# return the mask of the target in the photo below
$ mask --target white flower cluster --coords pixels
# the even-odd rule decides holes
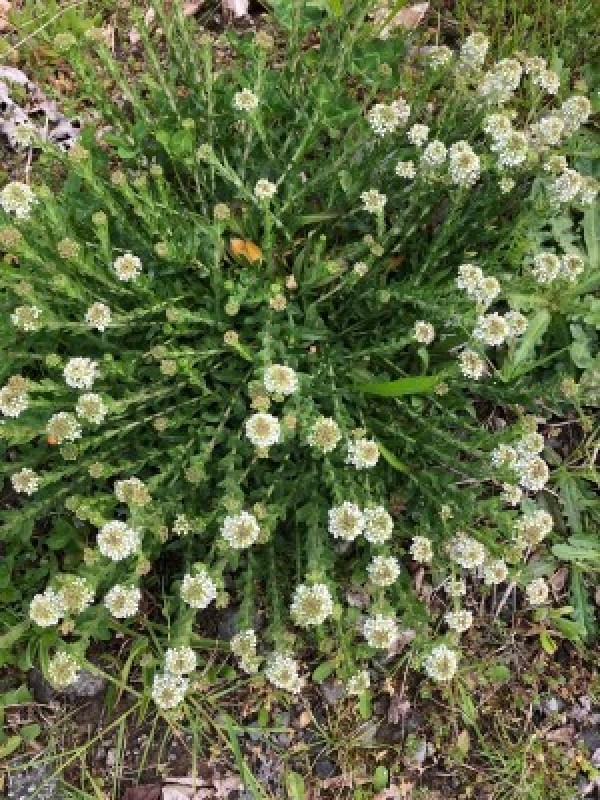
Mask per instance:
[[[231,640],[230,644],[231,650],[238,660],[238,664],[243,671],[249,674],[253,674],[257,672],[260,664],[260,659],[257,654],[257,638],[254,629],[247,629],[237,633]]]
[[[139,606],[141,599],[141,593],[138,587],[119,584],[115,584],[106,594],[104,600],[104,604],[111,615],[118,619],[124,619],[132,617],[138,612]]]
[[[543,437],[537,433],[531,433],[522,437],[514,446],[502,444],[495,448],[491,455],[491,462],[493,466],[502,469],[510,469],[518,479],[518,483],[523,489],[533,492],[541,491],[545,486],[549,478],[549,469],[547,464],[540,455],[544,446]]]
[[[80,389],[91,389],[98,372],[98,363],[89,358],[85,357],[75,357],[70,359],[65,366],[63,372],[64,378],[67,385],[73,388]]]
[[[460,50],[460,65],[475,69],[481,68],[485,60],[489,47],[489,40],[483,33],[475,32],[467,37],[462,44]]]
[[[583,259],[578,253],[570,252],[564,254],[560,257],[554,253],[548,251],[544,251],[536,254],[533,258],[532,274],[540,285],[549,285],[559,278],[574,283],[583,272],[585,267]]]
[[[0,389],[0,413],[6,417],[16,418],[29,407],[29,396],[27,392],[23,381],[14,377],[9,380],[7,384]]]
[[[93,329],[104,332],[111,322],[111,309],[105,304],[100,302],[96,302],[89,306],[85,314],[85,320],[88,326]]]
[[[248,113],[254,111],[258,107],[259,101],[258,96],[251,90],[246,88],[234,93],[233,106],[236,110]]]
[[[459,610],[447,612],[444,616],[444,619],[449,629],[459,634],[462,634],[471,628],[473,623],[473,616],[472,612],[464,609],[459,609]]]
[[[266,390],[271,394],[284,396],[288,396],[297,392],[299,387],[298,377],[295,371],[290,367],[283,365],[273,365],[265,369],[264,376],[264,385]]]
[[[12,182],[4,186],[0,193],[0,205],[5,212],[10,213],[14,213],[16,217],[22,219],[28,217],[32,208],[37,201],[36,195],[28,185],[21,182]]]
[[[164,674],[159,674],[155,675],[151,692],[153,700],[159,709],[168,711],[173,709],[182,704],[189,686],[189,681],[186,677],[165,672]]]
[[[299,693],[303,687],[305,682],[299,673],[299,665],[294,659],[287,655],[282,653],[274,653],[269,660],[265,669],[265,677],[276,687],[293,694]]]
[[[281,442],[281,426],[279,420],[274,416],[267,413],[261,412],[252,415],[246,420],[245,427],[246,436],[255,447],[262,449],[266,449],[275,444]]]
[[[489,103],[500,105],[507,103],[519,87],[523,72],[522,66],[516,58],[504,58],[494,64],[492,68],[485,72],[478,87],[479,94]]]
[[[449,167],[449,176],[452,183],[462,188],[470,188],[476,183],[480,176],[481,170],[481,164],[479,156],[475,153],[469,143],[465,140],[461,140],[451,145],[448,151]]]
[[[245,511],[243,511],[236,515],[225,517],[224,521],[221,528],[221,534],[230,547],[234,549],[244,549],[249,547],[256,542],[261,532],[259,524],[255,516]]]
[[[462,532],[457,532],[448,545],[448,551],[450,558],[463,568],[467,570],[475,570],[483,567],[486,560],[486,550],[484,545],[474,538]]]
[[[117,257],[113,264],[113,269],[118,279],[123,282],[135,282],[139,277],[142,271],[142,264],[141,259],[130,252],[127,252],[121,256]]]
[[[320,583],[308,585],[299,585],[295,590],[291,606],[291,614],[297,625],[304,627],[321,625],[333,612],[333,600],[327,585]]]
[[[349,541],[353,541],[362,533],[371,544],[382,544],[391,538],[393,531],[393,521],[389,513],[381,506],[370,507],[363,511],[354,503],[347,501],[329,510],[328,517],[328,530],[336,538],[340,538]]]
[[[395,646],[399,636],[399,632],[397,622],[395,616],[378,613],[373,616],[367,618],[364,624],[364,635],[369,646],[375,649],[389,650]]]
[[[442,644],[435,647],[427,657],[424,662],[424,668],[427,675],[435,681],[442,683],[449,682],[457,672],[459,655],[456,651],[451,649],[445,645]]]
[[[195,574],[185,574],[182,582],[181,591],[181,598],[191,607],[197,609],[204,609],[217,597],[217,588],[215,584],[205,568],[201,567]]]
[[[40,320],[42,313],[40,309],[36,306],[18,306],[13,312],[10,318],[13,325],[17,328],[25,332],[34,332],[40,329]]]
[[[522,548],[533,548],[540,544],[543,540],[553,530],[553,518],[548,512],[542,509],[537,509],[527,513],[515,522],[515,542]]]
[[[379,103],[372,107],[368,113],[368,119],[372,129],[379,136],[383,136],[387,134],[395,132],[398,128],[406,124],[410,116],[410,107],[404,99],[401,98],[388,104]]]
[[[118,501],[132,507],[142,507],[148,504],[151,499],[149,491],[146,485],[138,477],[133,477],[116,481],[114,487],[115,495]]]
[[[380,452],[379,447],[374,440],[361,437],[348,442],[348,448],[347,463],[351,464],[358,470],[371,468],[375,466],[379,459]]]
[[[308,435],[307,440],[309,445],[324,454],[328,454],[334,450],[342,437],[342,433],[338,424],[333,418],[320,416],[313,424]]]
[[[101,554],[114,561],[121,561],[138,551],[141,543],[140,532],[120,520],[116,520],[105,524],[101,528],[97,536],[97,545]]]
[[[52,687],[57,690],[63,690],[74,684],[77,680],[79,672],[79,666],[76,659],[70,654],[64,651],[59,651],[49,660],[47,671],[47,678]]]
[[[23,468],[11,476],[11,483],[14,490],[18,493],[25,494],[29,496],[35,493],[39,487],[39,476],[31,468]]]
[[[400,574],[400,565],[397,559],[392,556],[388,556],[376,555],[368,565],[367,570],[371,583],[375,586],[383,588],[387,587],[395,583]]]
[[[350,677],[346,684],[346,691],[349,696],[360,696],[370,688],[370,676],[368,670],[361,670]]]

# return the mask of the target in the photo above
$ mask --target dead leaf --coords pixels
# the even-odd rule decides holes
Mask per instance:
[[[131,787],[126,790],[123,796],[123,800],[159,800],[161,796],[161,784],[150,784],[146,785],[142,785],[135,787]]]
[[[183,12],[184,16],[193,16],[200,8],[203,4],[203,0],[192,0],[183,4]]]
[[[162,788],[162,800],[189,800],[196,794],[196,790],[190,786],[176,786],[168,784]]]
[[[549,583],[553,591],[556,593],[560,592],[565,586],[569,573],[568,567],[561,567],[553,574],[549,580]]]
[[[568,745],[573,743],[575,736],[575,729],[573,725],[566,725],[547,732],[544,738],[548,741],[561,744]]]
[[[409,30],[416,28],[421,22],[429,9],[429,2],[425,2],[402,8],[395,16],[394,19],[395,24]]]
[[[234,257],[243,257],[251,263],[254,263],[262,260],[263,255],[260,247],[249,240],[235,238],[230,239],[230,248],[231,252]]]
[[[133,27],[129,32],[128,37],[131,45],[136,45],[141,41],[141,37],[137,30]]]
[[[222,0],[222,8],[223,12],[226,17],[242,17],[247,15],[249,10],[249,0]]]
[[[393,725],[398,725],[403,718],[407,715],[410,710],[411,706],[410,702],[404,698],[401,694],[394,694],[390,700],[387,716],[388,722]]]

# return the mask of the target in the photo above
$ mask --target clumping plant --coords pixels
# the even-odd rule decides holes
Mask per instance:
[[[12,494],[2,513],[2,538],[16,592],[8,598],[30,622],[19,631],[57,688],[73,682],[92,643],[158,621],[151,696],[164,711],[183,702],[198,661],[193,645],[217,609],[232,605],[238,614],[231,650],[240,668],[294,694],[307,683],[301,659],[307,648],[331,659],[350,696],[368,691],[371,658],[410,645],[428,677],[444,684],[460,667],[460,637],[473,625],[480,598],[518,585],[526,608],[550,605],[549,559],[534,559],[555,527],[544,493],[558,457],[538,430],[538,421],[566,402],[547,332],[577,295],[589,261],[576,236],[561,254],[531,237],[559,213],[581,218],[597,195],[597,184],[567,160],[592,110],[542,59],[518,54],[490,64],[484,34],[471,34],[456,53],[441,45],[414,53],[401,30],[359,2],[349,3],[344,21],[321,20],[318,50],[306,45],[307,22],[298,3],[281,12],[275,36],[228,33],[218,39],[195,30],[174,5],[168,18],[157,4],[158,30],[138,21],[149,70],[137,85],[128,81],[98,36],[68,50],[73,67],[98,112],[66,156],[44,144],[39,164],[59,185],[13,182],[2,188],[2,335],[6,343],[0,399],[3,475]],[[414,571],[426,576],[443,600],[427,606],[413,585]],[[365,601],[350,602],[358,586]],[[492,425],[495,408],[505,425]]]

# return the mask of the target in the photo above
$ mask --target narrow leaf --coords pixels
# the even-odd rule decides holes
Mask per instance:
[[[356,385],[355,389],[364,393],[387,397],[398,397],[407,395],[428,393],[432,391],[435,387],[442,379],[440,375],[430,375],[428,376],[411,376],[392,381],[370,382]]]

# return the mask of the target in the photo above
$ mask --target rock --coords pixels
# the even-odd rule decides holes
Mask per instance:
[[[52,775],[54,771],[51,763],[47,762],[38,763],[20,755],[10,763],[12,767],[8,773],[7,800],[30,800],[34,797],[38,800],[64,800],[64,795],[58,786],[58,777]]]
[[[600,728],[594,727],[588,727],[590,728],[585,728],[581,731],[580,736],[583,741],[586,745],[591,753],[593,753],[600,748]]]
[[[107,682],[103,677],[95,675],[87,670],[80,670],[76,682],[63,691],[58,691],[53,688],[37,668],[33,668],[28,675],[28,681],[36,701],[41,704],[48,704],[63,700],[73,702],[100,697],[106,688]]]
[[[337,768],[334,762],[328,759],[320,759],[315,762],[314,767],[317,776],[321,779],[325,779],[333,777],[336,772]]]
[[[328,681],[321,684],[321,689],[325,702],[329,705],[335,705],[345,696],[346,692],[344,684],[340,681]]]

